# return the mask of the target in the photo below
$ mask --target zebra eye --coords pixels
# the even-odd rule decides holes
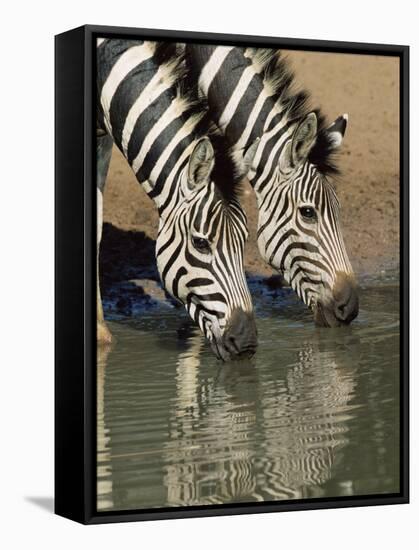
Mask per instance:
[[[209,242],[207,239],[200,237],[193,237],[192,239],[192,243],[195,248],[199,251],[203,253],[209,253],[211,250]]]
[[[317,216],[316,217],[316,212],[314,208],[310,206],[304,206],[299,208],[300,214],[301,214],[303,218],[310,220],[315,220]]]

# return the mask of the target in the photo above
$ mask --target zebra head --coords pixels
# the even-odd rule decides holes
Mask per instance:
[[[227,180],[234,177],[231,160],[221,149],[217,152],[216,145],[207,137],[202,137],[194,140],[186,150],[179,174],[179,181],[167,203],[160,210],[160,220],[156,248],[157,263],[162,282],[167,291],[184,305],[189,314],[209,341],[217,357],[223,360],[254,355],[257,344],[256,328],[251,297],[245,280],[243,253],[248,233],[246,216],[235,195],[234,187]]]
[[[257,150],[256,157],[264,152],[264,143],[274,140],[279,146],[270,149],[271,156],[268,162],[258,164],[264,169],[254,175],[259,206],[258,246],[261,253],[268,263],[281,273],[305,304],[313,310],[316,324],[332,327],[350,323],[358,314],[358,297],[355,278],[345,247],[340,224],[340,207],[336,194],[326,174],[335,169],[331,166],[320,168],[316,156],[324,159],[341,145],[347,124],[347,115],[340,116],[330,127],[319,129],[319,121],[316,112],[310,112],[297,123],[276,126],[265,134],[255,146]],[[275,185],[264,185],[264,181],[275,178]],[[277,139],[278,132],[282,132],[282,139]]]

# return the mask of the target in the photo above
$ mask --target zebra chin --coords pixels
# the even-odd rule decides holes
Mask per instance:
[[[324,327],[338,327],[344,325],[348,325],[357,317],[359,310],[359,301],[357,287],[354,276],[339,271],[336,277],[332,292],[327,296],[317,301],[312,308],[314,312],[314,319],[317,326]]]

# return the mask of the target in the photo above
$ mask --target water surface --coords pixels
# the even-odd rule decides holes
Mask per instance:
[[[98,400],[98,510],[124,510],[145,508],[389,493],[399,491],[399,293],[397,285],[376,283],[361,290],[359,318],[349,327],[334,329],[316,329],[310,315],[290,291],[284,290],[272,296],[265,292],[256,293],[259,340],[258,354],[251,361],[221,364],[181,310],[167,307],[152,309],[135,319],[122,319],[109,323],[117,343],[109,350],[99,350],[97,382]]]

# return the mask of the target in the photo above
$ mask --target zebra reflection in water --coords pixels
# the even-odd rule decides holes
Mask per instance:
[[[164,459],[166,464],[164,482],[167,488],[167,505],[175,506],[276,500],[320,497],[324,495],[323,485],[333,477],[333,471],[347,442],[347,422],[351,417],[351,399],[356,391],[354,382],[356,345],[352,341],[347,363],[339,363],[322,346],[322,341],[307,341],[296,353],[296,363],[278,372],[277,380],[265,380],[262,372],[252,364],[224,366],[218,377],[203,384],[198,378],[201,348],[201,339],[198,334],[191,339],[188,350],[178,356],[176,385],[176,414],[172,415],[169,438],[165,446]]]
[[[111,346],[106,345],[97,347],[97,381],[96,388],[97,410],[97,479],[96,483],[97,499],[97,510],[109,509],[113,507],[113,487],[110,448],[110,443],[111,437],[109,429],[106,425],[105,418],[105,399],[104,401],[106,368],[108,357],[111,350]]]
[[[250,407],[245,403],[235,403],[235,395],[228,390],[228,379],[232,379],[240,371],[242,380],[252,384],[255,373],[253,365],[242,361],[236,370],[229,364],[223,366],[213,384],[202,386],[199,379],[200,355],[204,344],[197,330],[189,342],[188,349],[179,355],[176,372],[176,414],[170,428],[170,436],[165,448],[165,459],[168,464],[164,478],[164,482],[167,487],[167,505],[215,504],[224,502],[231,497],[230,484],[234,478],[234,499],[239,499],[253,493],[255,489],[255,481],[252,477],[250,463],[254,450],[249,448],[248,438],[255,424],[254,402]],[[226,436],[233,439],[233,445],[221,452],[228,462],[234,461],[234,472],[229,472],[228,467],[223,460],[219,461],[220,448],[213,444],[214,438],[223,440]],[[216,415],[209,419],[210,425],[202,424],[205,414],[204,410],[213,403],[217,403]],[[211,461],[211,455],[215,452],[218,459]],[[200,444],[194,443],[197,439]]]

